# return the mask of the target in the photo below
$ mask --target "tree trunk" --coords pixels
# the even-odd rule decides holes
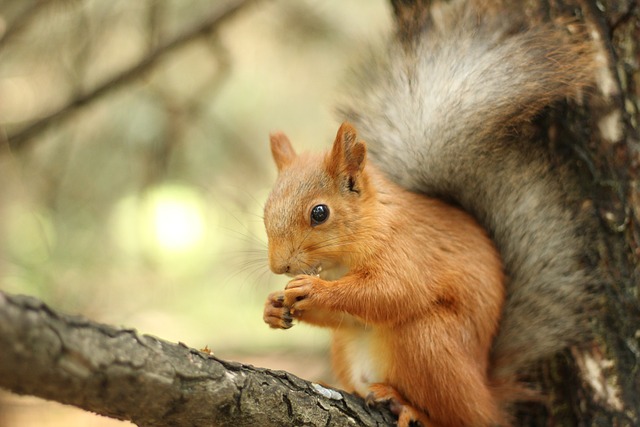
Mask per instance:
[[[529,0],[522,3],[532,21],[576,14],[581,17],[597,44],[603,66],[589,100],[581,110],[558,113],[545,124],[572,135],[570,153],[582,165],[587,189],[601,228],[593,247],[604,281],[601,293],[601,316],[593,320],[594,339],[590,347],[572,349],[540,365],[531,378],[544,391],[546,403],[519,406],[516,425],[571,425],[626,426],[640,425],[640,360],[639,247],[640,199],[638,172],[640,145],[640,7],[636,0]],[[289,374],[221,361],[211,355],[127,330],[60,315],[35,299],[0,295],[0,385],[16,393],[36,395],[142,425],[250,425],[269,426],[306,425],[391,425],[392,418],[386,409],[369,410],[361,399],[303,381]],[[391,1],[398,19],[408,19],[404,13],[411,1]],[[564,137],[554,141],[562,145]]]
[[[578,132],[584,136],[577,149],[591,171],[593,181],[589,187],[602,227],[600,240],[596,242],[600,269],[604,274],[604,285],[602,289],[602,316],[594,322],[595,343],[589,351],[574,350],[569,357],[560,357],[545,367],[543,376],[545,383],[552,387],[556,401],[552,411],[562,425],[632,426],[640,424],[640,315],[638,279],[640,202],[638,188],[640,72],[640,8],[636,0],[622,1],[580,1],[585,20],[592,35],[599,40],[599,47],[607,68],[598,76],[596,93],[585,112],[578,117],[566,119],[565,127],[577,129],[590,129],[590,133]]]
[[[549,398],[546,406],[527,405],[520,408],[519,417],[522,425],[629,426],[640,425],[640,318],[638,262],[640,254],[639,245],[640,195],[638,186],[640,83],[640,7],[636,0],[618,1],[533,1],[533,15],[566,16],[577,9],[598,49],[604,66],[597,77],[597,84],[583,110],[558,112],[550,124],[572,135],[566,148],[584,170],[584,184],[600,226],[598,240],[593,242],[594,260],[602,273],[601,316],[592,321],[594,339],[591,348],[575,348],[541,365],[533,376]],[[562,144],[562,137],[555,142]]]

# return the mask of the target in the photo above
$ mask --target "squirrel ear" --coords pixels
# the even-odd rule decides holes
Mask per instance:
[[[352,178],[364,169],[366,157],[366,146],[364,142],[357,140],[357,134],[355,128],[350,124],[345,121],[340,127],[337,133],[332,150],[327,160],[327,169],[331,175],[336,176],[341,173],[346,173]]]
[[[270,133],[270,143],[272,155],[277,167],[278,171],[280,171],[292,162],[295,158],[296,154],[287,136],[281,132]]]

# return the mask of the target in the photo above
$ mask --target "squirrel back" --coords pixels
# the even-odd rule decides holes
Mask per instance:
[[[595,68],[593,54],[584,34],[572,35],[546,24],[528,28],[510,16],[499,13],[501,3],[478,0],[453,2],[398,2],[394,5],[399,28],[382,55],[376,53],[358,72],[340,108],[341,118],[354,124],[367,144],[372,161],[390,178],[405,188],[454,202],[476,217],[493,239],[503,259],[507,276],[507,298],[498,334],[493,345],[491,378],[508,380],[532,362],[547,357],[584,337],[593,279],[584,264],[584,255],[588,242],[583,230],[586,215],[580,208],[580,195],[575,178],[565,166],[554,163],[548,149],[541,144],[530,123],[545,108],[557,101],[576,96],[590,83]]]

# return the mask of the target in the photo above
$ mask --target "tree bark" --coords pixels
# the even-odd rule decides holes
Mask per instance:
[[[591,352],[584,354],[574,353],[574,362],[582,373],[581,378],[590,386],[591,394],[577,395],[575,410],[577,424],[610,426],[640,425],[640,317],[639,282],[640,204],[638,178],[640,131],[640,5],[634,0],[623,1],[587,2],[583,8],[585,19],[590,27],[600,35],[600,48],[609,74],[598,77],[598,95],[587,111],[588,115],[583,119],[593,132],[584,141],[583,152],[587,153],[595,177],[592,196],[603,227],[599,244],[599,266],[604,275],[602,315],[594,325],[595,345]]]
[[[546,406],[527,405],[520,409],[519,418],[521,425],[640,426],[640,362],[639,245],[640,195],[638,186],[640,101],[640,6],[636,0],[611,1],[579,0],[575,1],[532,1],[532,19],[565,16],[576,13],[584,23],[598,50],[602,67],[596,78],[596,85],[584,106],[570,111],[562,110],[551,115],[548,129],[559,129],[564,136],[552,142],[562,146],[582,169],[584,186],[600,228],[591,248],[594,256],[589,262],[595,264],[602,280],[600,290],[600,315],[593,319],[593,340],[589,348],[574,348],[540,365],[532,378],[549,398]]]
[[[131,421],[141,426],[295,426],[379,426],[392,424],[394,417],[384,408],[371,409],[358,397],[308,382],[282,371],[273,371],[221,360],[209,354],[189,348],[183,344],[173,344],[135,331],[95,323],[83,318],[60,315],[35,298],[0,294],[0,386],[19,394],[28,394],[69,404],[113,418]]]

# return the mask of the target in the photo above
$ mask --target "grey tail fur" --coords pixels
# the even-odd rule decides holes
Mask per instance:
[[[373,54],[357,73],[340,110],[341,118],[353,122],[368,147],[374,162],[394,180],[409,189],[452,200],[476,216],[495,241],[503,258],[507,275],[507,301],[493,353],[493,379],[509,378],[534,361],[549,356],[579,339],[589,298],[589,274],[583,265],[583,252],[587,244],[581,232],[582,220],[577,205],[576,186],[566,168],[553,166],[548,150],[536,142],[529,122],[544,108],[557,101],[575,96],[590,83],[595,65],[585,34],[571,35],[547,24],[531,28],[512,24],[514,16],[501,16],[499,9],[482,0],[462,2],[455,0],[447,3],[421,1],[407,10],[397,1],[395,11],[399,29],[382,53]],[[403,22],[409,22],[409,29],[402,29]]]

